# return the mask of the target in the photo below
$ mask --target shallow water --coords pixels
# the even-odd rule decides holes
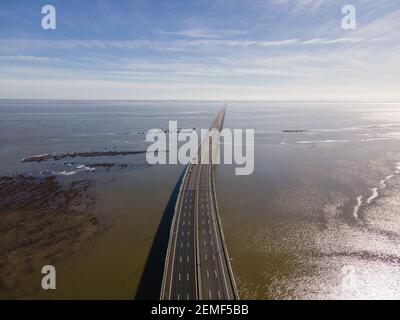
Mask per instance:
[[[267,105],[237,108],[231,107],[225,127],[254,127],[256,131],[256,158],[254,175],[247,177],[234,176],[232,167],[220,166],[217,171],[217,187],[228,245],[242,298],[277,299],[400,298],[399,258],[400,222],[398,207],[399,174],[397,168],[400,156],[398,139],[400,114],[399,106],[389,105],[297,105],[285,104],[271,108]],[[309,130],[302,132],[283,133],[282,130]]]
[[[400,298],[400,216],[398,212],[399,169],[400,105],[353,104],[247,103],[228,103],[225,128],[255,128],[255,172],[249,176],[235,176],[234,165],[220,165],[217,169],[217,191],[224,230],[241,298],[275,299]],[[129,299],[134,297],[153,238],[173,188],[184,167],[178,165],[146,166],[145,155],[136,155],[87,159],[79,158],[37,163],[21,163],[22,158],[36,154],[112,150],[142,150],[146,148],[144,132],[152,128],[167,128],[169,120],[178,120],[178,127],[208,128],[221,104],[207,102],[80,102],[26,102],[1,101],[0,106],[0,175],[27,174],[40,175],[57,174],[60,180],[86,178],[95,179],[96,213],[107,221],[106,229],[89,243],[56,264],[58,281],[57,290],[50,292],[40,290],[40,271],[34,270],[35,275],[27,284],[26,298],[116,298]],[[105,162],[127,166],[86,170],[84,166]]]

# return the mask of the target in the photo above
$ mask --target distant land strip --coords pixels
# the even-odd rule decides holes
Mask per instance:
[[[60,160],[66,158],[84,157],[85,158],[95,157],[114,156],[124,156],[129,155],[144,154],[148,152],[145,150],[138,151],[100,151],[80,152],[66,153],[56,154],[52,153],[39,155],[30,156],[20,160],[25,163],[28,162],[39,162],[49,160]],[[163,152],[168,152],[167,150]]]

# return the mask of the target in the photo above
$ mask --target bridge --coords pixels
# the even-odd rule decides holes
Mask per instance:
[[[197,150],[197,154],[187,166],[177,200],[174,213],[165,263],[160,299],[165,300],[231,300],[238,299],[236,287],[225,242],[219,214],[216,195],[214,174],[219,134],[222,129],[226,110],[226,105],[218,113],[208,134],[200,144]]]

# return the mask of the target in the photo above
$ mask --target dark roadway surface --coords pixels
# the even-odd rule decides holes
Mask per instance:
[[[160,298],[170,300],[191,299],[208,299],[212,300],[225,299],[236,299],[234,280],[229,268],[229,258],[225,250],[217,213],[217,204],[214,191],[214,178],[213,165],[205,162],[207,156],[211,160],[210,148],[206,144],[209,140],[201,142],[203,147],[201,154],[203,160],[198,164],[194,161],[188,165],[176,206],[169,243]],[[212,126],[221,131],[226,109],[222,109],[218,114]],[[211,135],[218,135],[220,131],[216,131]]]

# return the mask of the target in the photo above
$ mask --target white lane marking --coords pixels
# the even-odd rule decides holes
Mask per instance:
[[[186,260],[187,260],[188,263],[189,261],[189,257],[188,255]]]
[[[217,272],[215,269],[214,271],[216,279],[218,277]]]
[[[187,282],[189,279],[189,273],[187,273]]]
[[[204,239],[203,241],[203,245],[205,246],[206,245],[206,241]]]
[[[205,255],[205,259],[207,260],[208,259],[208,255],[206,253]]]
[[[212,247],[213,245],[213,241],[211,239],[210,244]]]
[[[189,249],[190,244],[188,241],[187,246]]]
[[[209,278],[209,270],[207,268],[207,278]]]
[[[221,265],[222,270],[222,274],[224,281],[225,286],[227,294],[227,299],[230,299],[227,280],[225,272],[223,265],[223,261],[222,258],[223,254],[219,254],[220,265]],[[219,218],[217,216],[213,209],[212,211],[214,214],[213,224],[214,228],[214,235],[217,235],[217,223],[214,221]],[[217,252],[219,252],[221,253],[223,249],[221,251],[220,244],[220,243],[217,238],[216,241]]]
[[[172,290],[172,280],[174,275],[174,271],[175,259],[177,249],[177,240],[178,242],[177,236],[174,236],[173,243],[173,251],[172,266],[170,276],[170,282],[168,295],[170,299],[171,298]],[[181,213],[182,210],[179,210],[176,225],[176,230],[174,230],[174,235],[177,235],[180,230],[180,226],[179,221],[180,221]],[[183,247],[183,243],[181,241],[181,247]],[[182,206],[182,203],[179,203],[180,206]],[[170,249],[169,245],[168,247],[168,251]],[[178,298],[179,300],[179,296],[178,294]]]
[[[190,235],[190,231],[188,231],[187,234]]]
[[[205,229],[203,229],[203,234],[205,234]]]
[[[190,300],[190,297],[188,293],[187,296],[187,300]]]
[[[211,289],[210,291],[209,289],[209,298],[212,299]]]
[[[219,299],[221,299],[221,295],[219,289],[218,291],[218,295]]]
[[[181,255],[179,259],[180,263],[182,262],[182,257]]]
[[[180,294],[178,294],[178,300],[180,300]]]
[[[183,247],[183,243],[181,241],[181,249]]]
[[[181,278],[181,273],[179,273],[178,279],[180,282]]]

